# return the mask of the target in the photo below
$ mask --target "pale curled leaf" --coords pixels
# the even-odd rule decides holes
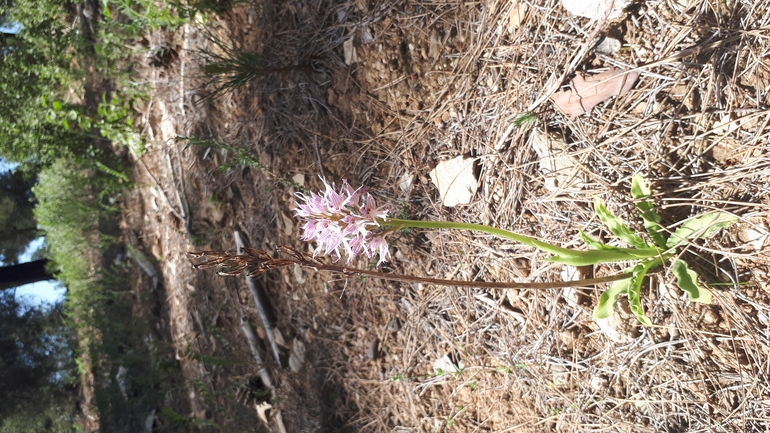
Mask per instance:
[[[688,220],[681,225],[670,237],[667,242],[666,247],[670,249],[677,247],[692,239],[705,238],[709,236],[718,229],[726,227],[735,222],[738,218],[730,214],[723,212],[712,212],[699,217]]]
[[[639,76],[639,72],[611,68],[604,72],[585,79],[579,72],[571,83],[571,88],[554,93],[550,98],[558,108],[573,119],[580,115],[589,112],[598,104],[605,101],[613,96],[621,96],[627,93],[633,86]]]

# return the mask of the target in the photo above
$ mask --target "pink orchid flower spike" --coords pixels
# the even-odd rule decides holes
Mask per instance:
[[[310,242],[315,241],[317,245],[314,251],[314,256],[320,254],[331,255],[337,260],[342,257],[343,251],[348,263],[362,253],[371,259],[375,253],[379,254],[379,265],[390,257],[388,246],[380,223],[386,221],[390,210],[378,207],[374,197],[362,188],[355,189],[344,179],[339,190],[334,183],[331,184],[322,178],[325,188],[322,194],[314,193],[307,194],[295,193],[298,199],[294,214],[303,221],[301,239]]]

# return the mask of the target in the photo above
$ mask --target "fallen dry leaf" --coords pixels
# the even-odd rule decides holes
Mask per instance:
[[[573,119],[580,115],[589,112],[598,104],[614,96],[622,96],[632,88],[639,76],[639,72],[619,70],[615,68],[611,68],[605,72],[585,78],[579,73],[571,83],[572,87],[568,90],[564,90],[554,93],[550,98],[559,109]]]
[[[451,160],[439,162],[436,168],[432,170],[429,174],[432,181],[437,187],[444,206],[452,207],[458,205],[469,204],[478,187],[473,167],[476,159],[458,156]]]
[[[343,43],[343,48],[345,63],[349,66],[355,63],[360,62],[354,45],[354,41],[352,37]]]

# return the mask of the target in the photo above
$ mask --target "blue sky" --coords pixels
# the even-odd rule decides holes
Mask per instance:
[[[0,32],[9,33],[17,33],[21,30],[22,26],[18,23],[13,23],[13,25],[9,26],[0,26]]]
[[[58,281],[52,280],[51,281],[39,282],[21,286],[16,289],[16,299],[32,305],[49,304],[57,302],[63,299],[66,290]],[[41,237],[29,244],[25,252],[20,258],[20,262],[29,262],[32,258],[32,254],[38,249],[44,245],[44,238]]]
[[[51,281],[39,282],[21,286],[16,289],[16,297],[19,301],[23,301],[31,305],[49,304],[57,302],[63,299],[66,290],[58,281],[52,280]],[[44,238],[41,237],[30,243],[25,252],[20,258],[20,262],[27,262],[32,260],[32,254],[37,250],[44,245]],[[13,168],[18,164],[8,164],[0,159],[0,172]]]

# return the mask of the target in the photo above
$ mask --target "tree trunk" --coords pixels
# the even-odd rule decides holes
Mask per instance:
[[[31,283],[55,279],[45,268],[48,261],[47,259],[42,259],[16,265],[0,267],[0,290],[8,289]]]

